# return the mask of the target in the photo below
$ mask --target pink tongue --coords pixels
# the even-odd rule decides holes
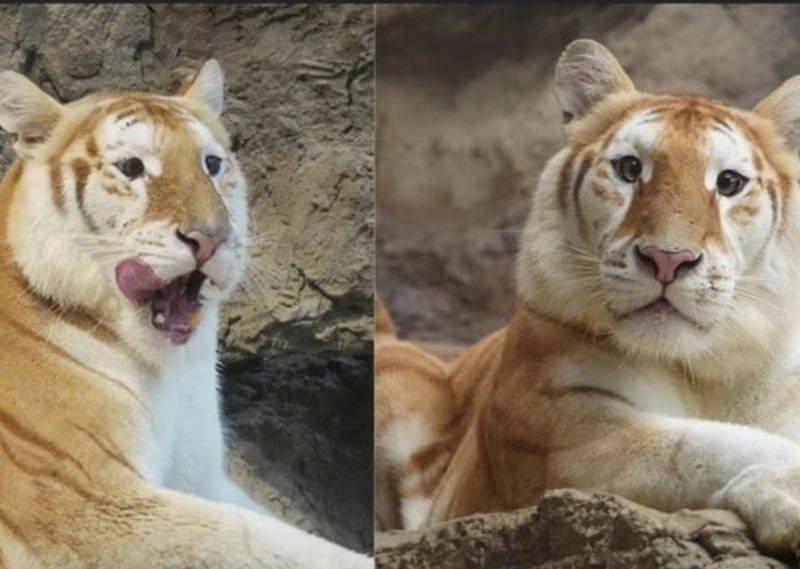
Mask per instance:
[[[136,302],[142,302],[150,300],[156,291],[165,287],[167,283],[155,275],[153,271],[149,266],[139,259],[134,257],[123,260],[115,267],[115,274],[117,283],[122,293],[130,300]]]

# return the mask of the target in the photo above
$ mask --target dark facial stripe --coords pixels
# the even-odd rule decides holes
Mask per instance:
[[[94,137],[90,135],[86,143],[86,150],[87,154],[90,158],[94,158],[98,157],[99,153],[99,149],[98,148],[97,143]]]
[[[49,171],[51,191],[51,196],[54,204],[60,213],[65,213],[64,196],[63,181],[61,173],[61,164],[56,160],[51,160],[49,164]]]
[[[580,206],[580,191],[586,174],[591,164],[593,157],[591,152],[582,159],[572,190],[576,221],[578,225],[579,232],[582,239],[586,240],[588,236],[588,232],[585,219]]]
[[[766,186],[766,189],[769,195],[772,215],[772,229],[771,233],[774,234],[779,233],[782,225],[780,215],[780,205],[778,202],[778,193],[773,183],[769,182]]]
[[[660,120],[663,109],[657,108],[659,109],[652,109],[644,114],[640,119],[638,124],[648,124]]]
[[[569,189],[570,173],[571,175],[576,154],[574,153],[568,156],[563,165],[558,180],[558,201],[559,209],[562,215],[566,216],[568,211]]]
[[[98,229],[85,207],[85,190],[86,184],[90,171],[90,167],[88,163],[81,159],[74,159],[71,164],[75,177],[75,185],[76,183],[75,194],[78,208],[90,232],[97,233]]]
[[[134,110],[129,110],[119,114],[115,119],[115,122],[120,122],[134,115],[137,112]]]
[[[726,131],[728,133],[732,134],[735,132],[732,126],[725,121],[716,117],[714,119],[714,129],[720,132]]]

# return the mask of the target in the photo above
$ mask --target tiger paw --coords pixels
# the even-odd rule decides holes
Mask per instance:
[[[712,496],[710,506],[729,509],[738,513],[751,528],[759,546],[769,553],[781,555],[793,553],[800,554],[800,465],[789,465],[764,464],[748,467]]]

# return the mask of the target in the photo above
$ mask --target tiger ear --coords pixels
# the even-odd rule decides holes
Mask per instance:
[[[794,150],[800,150],[800,74],[787,80],[758,103],[752,111],[771,120]]]
[[[13,146],[16,153],[21,156],[29,155],[30,151],[46,139],[61,116],[63,106],[24,76],[14,71],[2,71],[0,75],[0,127],[15,138]]]
[[[224,77],[221,66],[216,59],[209,59],[195,75],[192,79],[186,82],[179,90],[178,94],[197,101],[208,107],[216,116],[220,115],[223,109],[224,83]]]
[[[555,94],[562,111],[565,124],[586,114],[608,94],[623,91],[635,91],[634,84],[612,53],[598,42],[588,39],[579,39],[571,42],[563,51],[557,62],[555,72]]]

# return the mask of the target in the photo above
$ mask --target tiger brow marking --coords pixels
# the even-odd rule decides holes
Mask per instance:
[[[654,108],[656,109],[651,109],[642,115],[638,122],[639,125],[648,124],[660,120],[664,109],[658,108]]]
[[[130,117],[135,115],[137,111],[132,109],[121,113],[115,118],[115,122],[117,123],[121,122]],[[138,123],[138,120],[134,121]]]
[[[734,133],[735,131],[733,127],[726,121],[717,117],[714,117],[714,128],[719,131],[725,130],[730,133]]]
[[[713,131],[718,133],[727,138],[731,143],[736,144],[735,131],[733,127],[726,122],[718,118],[714,118],[714,123],[711,128]]]

